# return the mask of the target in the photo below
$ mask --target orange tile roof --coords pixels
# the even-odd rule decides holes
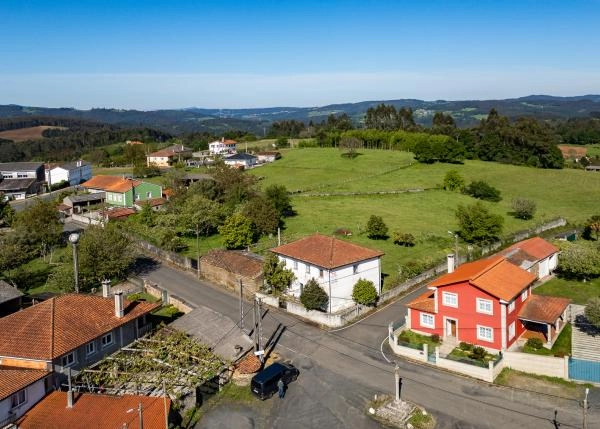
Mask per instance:
[[[139,186],[142,182],[138,180],[107,175],[98,175],[93,177],[89,180],[81,184],[82,187],[92,189],[97,189],[110,192],[119,192],[121,193],[129,191],[133,187]]]
[[[131,208],[112,208],[100,212],[100,214],[110,220],[113,219],[119,219],[128,217],[135,214],[137,212]]]
[[[518,316],[521,319],[537,322],[541,322],[545,323],[554,324],[558,318],[564,311],[572,300],[566,298],[551,296],[544,296],[532,294],[521,309]]]
[[[509,247],[504,252],[517,249],[521,250],[539,260],[546,258],[559,251],[557,247],[545,240],[539,237],[532,237],[532,238],[516,243]]]
[[[438,287],[463,282],[468,282],[474,286],[498,298],[506,301],[510,301],[520,293],[536,279],[536,276],[514,265],[501,256],[494,256],[492,257],[461,265],[452,273],[444,275],[430,283],[430,286]]]
[[[144,429],[165,429],[165,415],[164,398],[133,395],[116,396],[85,393],[78,393],[74,395],[74,403],[72,408],[67,408],[67,392],[54,391],[43,399],[18,420],[18,428],[23,429],[35,429],[39,428],[52,429],[90,428],[136,428],[140,427],[138,407],[141,402]],[[171,402],[167,397],[167,410],[170,410]]]
[[[50,374],[49,372],[41,370],[29,369],[25,369],[3,366],[0,365],[0,402],[4,399]]]
[[[405,305],[410,308],[423,311],[431,313],[435,313],[434,291],[429,290],[416,298],[407,304]]]
[[[324,268],[331,269],[382,256],[385,253],[364,247],[342,240],[319,234],[314,234],[297,241],[271,249],[272,252],[286,256]]]
[[[147,157],[171,157],[183,153],[192,151],[192,149],[181,145],[172,145],[172,146],[159,150],[155,152],[148,154]]]
[[[144,302],[131,302],[124,299],[125,315],[121,318],[115,317],[114,298],[104,298],[100,296],[80,294],[67,294],[50,299],[16,313],[0,318],[0,356],[30,359],[49,360],[59,357],[104,334],[132,320],[157,308],[159,304]]]
[[[567,159],[572,157],[579,158],[580,158],[587,155],[587,148],[583,146],[574,146],[562,145],[558,145],[559,150],[562,152],[563,157]]]

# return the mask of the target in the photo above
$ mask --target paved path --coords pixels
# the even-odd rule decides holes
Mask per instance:
[[[267,426],[260,425],[255,427],[319,427],[323,424],[328,427],[372,427],[370,421],[355,417],[363,414],[366,400],[376,393],[393,393],[393,366],[382,357],[380,347],[390,321],[399,319],[405,314],[401,301],[390,305],[358,324],[338,332],[328,332],[273,309],[268,309],[264,317],[264,333],[265,339],[277,329],[285,328],[278,341],[276,351],[295,362],[302,371],[298,386],[304,393],[294,407],[282,404]],[[427,408],[438,420],[438,428],[527,428],[534,429],[559,427],[553,422],[555,410],[561,428],[581,428],[582,410],[577,401],[492,385],[405,361],[399,361],[403,380],[402,396]],[[196,305],[205,305],[234,319],[239,320],[239,303],[237,298],[206,283],[197,281],[194,276],[162,265],[149,269],[145,276],[162,287]],[[600,428],[600,397],[593,396],[590,400],[594,407],[589,414],[588,428]],[[312,412],[317,416],[330,416],[323,420],[311,420]]]

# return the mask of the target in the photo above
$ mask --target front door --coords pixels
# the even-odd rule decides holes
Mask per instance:
[[[456,328],[457,330],[456,323],[457,325],[456,320],[451,319],[447,319],[446,322],[446,336],[451,337],[456,337]]]

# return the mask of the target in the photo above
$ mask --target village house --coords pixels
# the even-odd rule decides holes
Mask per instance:
[[[281,156],[280,152],[274,151],[266,151],[264,152],[259,152],[256,154],[257,158],[258,163],[269,163],[281,158]]]
[[[204,277],[239,292],[240,282],[243,282],[243,290],[248,294],[252,294],[260,290],[263,283],[263,259],[255,254],[243,251],[238,251],[215,249],[200,258],[200,271]]]
[[[538,280],[549,276],[556,268],[558,264],[558,257],[559,249],[555,246],[547,241],[539,237],[535,237],[516,243],[499,253],[507,258],[508,261],[535,275]]]
[[[155,165],[159,167],[168,167],[177,162],[181,162],[192,156],[192,149],[179,144],[168,147],[149,154],[147,156],[147,166]]]
[[[289,269],[294,273],[295,279],[287,293],[297,297],[301,295],[304,285],[311,279],[315,279],[329,296],[329,304],[328,311],[333,312],[354,305],[352,298],[353,287],[360,278],[373,282],[378,293],[381,294],[381,257],[385,253],[342,240],[319,234],[315,234],[299,240],[271,249],[285,265]]]
[[[237,142],[233,140],[223,138],[220,140],[214,141],[209,143],[209,150],[210,154],[216,155],[231,154],[236,153],[237,147]]]
[[[45,171],[45,178],[47,185],[52,186],[63,182],[67,182],[71,186],[77,185],[92,178],[92,168],[90,163],[82,160],[72,162],[61,164],[51,164],[46,166]]]
[[[13,162],[11,163],[0,163],[0,192],[9,198],[14,199],[24,199],[28,196],[37,194],[41,185],[44,181],[44,172],[43,163],[35,162]]]
[[[119,292],[114,297],[77,294],[71,294],[55,297],[0,319],[0,401],[4,400],[0,405],[0,421],[17,418],[33,406],[46,393],[61,383],[68,368],[78,369],[95,363],[148,332],[151,328],[145,317],[160,305],[144,302],[130,302]]]
[[[134,395],[124,395],[120,396],[88,393],[73,393],[71,398],[69,392],[54,391],[41,400],[31,409],[15,422],[18,429],[36,429],[40,428],[69,429],[80,427],[92,428],[101,426],[107,428],[129,428],[164,429],[169,418],[171,403],[169,398]],[[142,422],[140,422],[140,413],[142,417]]]
[[[139,180],[114,176],[98,175],[83,183],[82,187],[93,193],[100,192],[105,192],[105,202],[110,205],[124,207],[133,207],[134,203],[162,197],[162,187],[153,183],[145,182]]]
[[[257,164],[257,158],[253,155],[245,153],[236,153],[236,154],[229,156],[224,159],[224,163],[229,166],[235,168],[241,168],[245,169],[253,167]]]
[[[505,350],[516,344],[520,337],[539,337],[550,347],[566,323],[566,310],[571,300],[549,296],[532,295],[532,285],[537,279],[536,275],[510,262],[505,256],[499,255],[464,264],[454,270],[454,255],[449,255],[448,264],[448,273],[428,284],[428,291],[407,304],[406,327],[416,332],[428,335],[438,334],[445,342],[455,343],[466,342],[494,351]]]

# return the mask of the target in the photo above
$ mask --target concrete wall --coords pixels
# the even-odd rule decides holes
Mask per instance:
[[[256,293],[255,295],[256,297],[261,299],[264,304],[277,308],[279,308],[280,304],[280,300],[279,298],[274,296],[261,293]]]
[[[162,260],[172,264],[182,269],[193,272],[196,272],[196,260],[182,256],[173,252],[166,251],[145,241],[132,236],[128,236],[133,242],[144,250],[156,256]]]
[[[486,368],[481,367],[451,360],[442,358],[438,358],[436,362],[436,366],[448,370],[470,376],[471,377],[482,380],[487,382],[492,383],[494,379],[493,370],[493,366],[489,366]],[[500,362],[497,366],[501,366]]]
[[[192,311],[194,307],[183,299],[175,295],[169,293],[155,284],[153,284],[146,280],[144,283],[144,291],[149,294],[159,299],[163,300],[163,304],[172,305],[180,311],[186,314]],[[167,299],[166,302],[163,299],[166,294]]]
[[[504,357],[503,361],[505,367],[524,372],[568,379],[568,357],[561,358],[557,357],[535,355],[526,353],[514,352],[507,351],[502,353]]]
[[[72,220],[85,224],[90,225],[99,225],[102,223],[101,220],[97,219],[93,219],[89,217],[81,215],[75,214],[71,215]]]

